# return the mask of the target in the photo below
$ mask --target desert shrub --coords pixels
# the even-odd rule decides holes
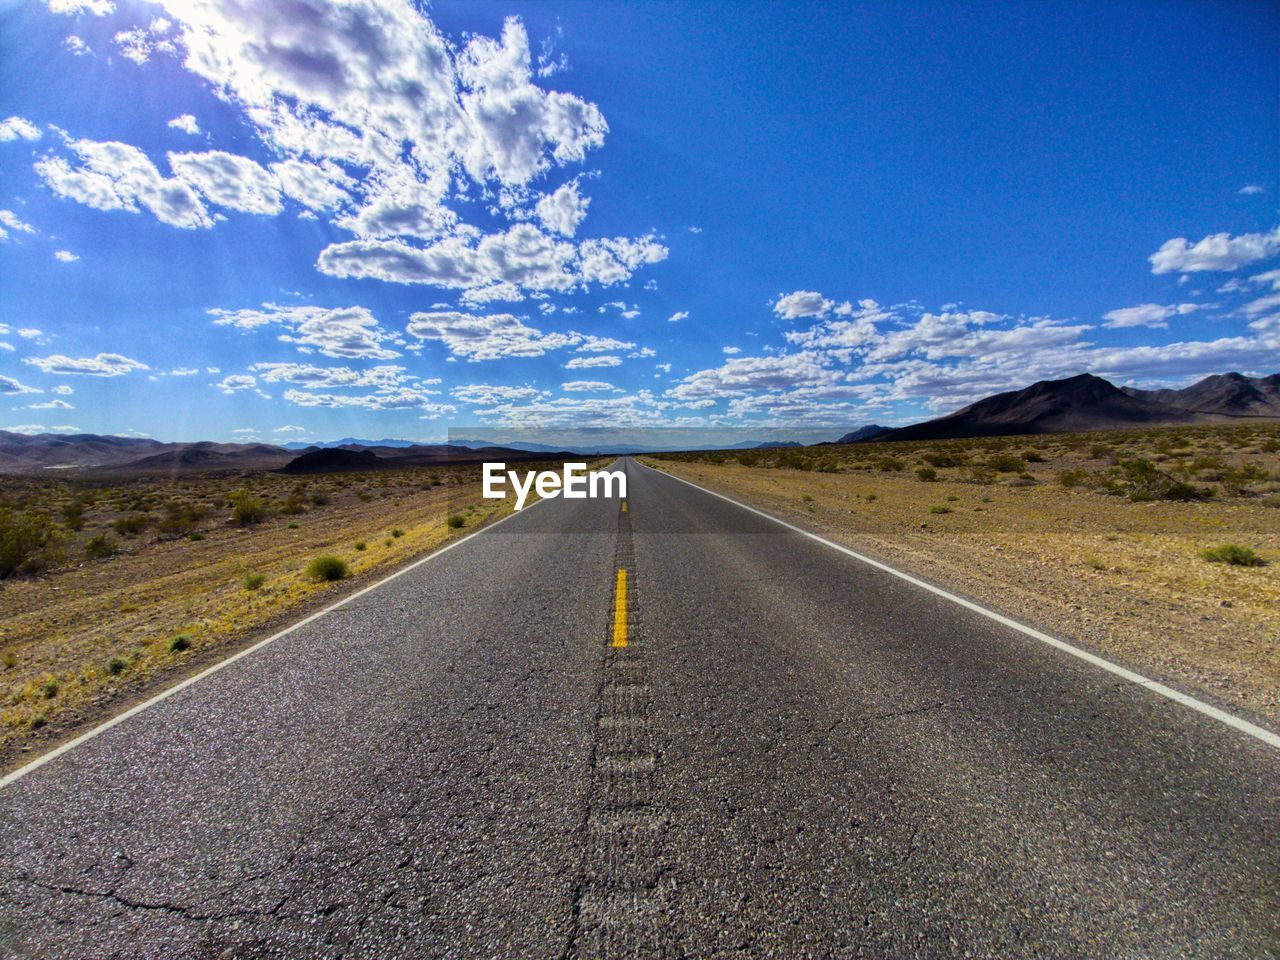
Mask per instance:
[[[304,513],[306,508],[304,498],[297,494],[291,494],[283,503],[280,508],[281,513],[287,515],[298,515]]]
[[[813,463],[805,454],[793,449],[784,449],[777,454],[777,461],[779,467],[808,471],[813,469]]]
[[[157,522],[157,530],[161,535],[178,536],[187,534],[206,517],[205,507],[195,504],[170,503],[166,506],[166,515]]]
[[[840,469],[839,461],[833,457],[824,457],[818,460],[816,469],[820,472],[827,473],[838,473]]]
[[[32,717],[29,722],[30,729],[35,730],[42,728],[47,722],[47,717],[45,713],[41,712],[33,716]]]
[[[364,541],[359,541],[355,543],[354,548],[358,551],[363,551],[367,549],[367,543]]]
[[[1124,482],[1110,485],[1107,492],[1126,495],[1131,502],[1148,502],[1158,500],[1186,501],[1210,498],[1214,492],[1210,489],[1200,489],[1182,481],[1178,481],[1161,471],[1150,461],[1140,459],[1121,462]]]
[[[17,655],[12,651],[6,651],[0,659],[0,661],[6,670],[15,668],[17,661]]]
[[[197,532],[193,532],[187,536],[189,540],[195,542],[201,541],[205,539],[205,535],[201,533]]]
[[[920,481],[925,482],[937,482],[937,471],[931,467],[921,467],[916,469],[915,474]]]
[[[59,683],[54,679],[50,678],[43,683],[40,688],[41,695],[46,699],[52,699],[56,697],[60,689]]]
[[[1099,460],[1109,458],[1112,454],[1112,448],[1104,444],[1095,444],[1091,446],[1089,455],[1091,459]]]
[[[996,454],[987,458],[986,463],[987,469],[1002,473],[1023,471],[1025,464],[1021,457],[1008,454]]]
[[[1086,470],[1079,468],[1069,468],[1058,472],[1056,479],[1059,484],[1067,488],[1073,488],[1085,483],[1089,478],[1090,474]]]
[[[1034,449],[1029,449],[1022,452],[1021,456],[1024,461],[1028,463],[1041,463],[1046,462],[1045,457],[1038,451]]]
[[[930,452],[923,455],[923,459],[930,465],[937,468],[943,468],[960,466],[961,458],[947,453]]]
[[[940,504],[938,505],[934,505],[929,508],[929,513],[937,515],[948,514],[954,511],[950,506]]]
[[[876,469],[887,472],[900,472],[905,468],[906,464],[898,458],[886,455],[878,457],[874,460],[873,464]]]
[[[404,529],[396,528],[391,531],[391,536],[394,538],[401,538],[404,534]]]
[[[114,676],[121,674],[127,668],[128,663],[124,658],[117,656],[113,656],[107,662],[105,668],[108,674]]]
[[[739,464],[746,467],[754,467],[758,465],[761,459],[761,455],[755,451],[750,450],[737,453],[736,459]]]
[[[231,497],[232,519],[236,525],[245,526],[261,523],[267,516],[266,504],[260,499],[253,496],[246,490],[242,490]]]
[[[114,556],[118,553],[118,542],[108,534],[98,534],[85,543],[85,555],[91,559],[104,559]]]
[[[994,482],[996,475],[992,470],[985,466],[975,464],[970,466],[968,471],[969,475],[968,479],[970,483],[981,484],[990,484]]]
[[[244,589],[248,591],[255,591],[260,589],[265,583],[267,578],[263,574],[253,573],[246,576],[243,581]]]
[[[133,513],[116,519],[111,525],[115,532],[124,536],[135,536],[143,531],[149,524],[151,519],[148,515],[140,513]]]
[[[306,571],[311,578],[321,581],[339,581],[348,575],[348,564],[342,559],[333,555],[322,555],[312,560],[307,566]]]
[[[184,634],[180,634],[171,639],[169,646],[170,652],[182,652],[190,649],[191,644],[189,636]]]
[[[1261,557],[1250,547],[1232,543],[1228,543],[1202,551],[1201,557],[1208,562],[1223,563],[1236,566],[1259,567],[1266,565],[1266,561]]]
[[[309,498],[312,505],[317,506],[327,505],[330,501],[330,497],[326,492],[317,490],[311,493]]]
[[[455,514],[449,516],[447,519],[447,524],[449,528],[456,529],[463,527],[466,522],[466,518],[460,515]]]
[[[64,519],[64,523],[69,530],[78,531],[82,529],[84,525],[84,505],[82,501],[78,500],[74,500],[62,506],[62,512]]]
[[[0,580],[16,574],[35,573],[47,566],[52,560],[58,544],[58,536],[53,524],[47,517],[37,514],[0,509]]]
[[[357,491],[356,495],[359,500],[363,502],[369,502],[372,498],[372,494],[365,490],[362,489]]]

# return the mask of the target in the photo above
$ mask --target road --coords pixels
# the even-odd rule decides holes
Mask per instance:
[[[527,509],[155,704],[0,789],[0,956],[52,958],[787,957],[1266,957],[1280,952],[1280,753],[1272,746],[684,483],[628,461],[629,500],[551,500]]]

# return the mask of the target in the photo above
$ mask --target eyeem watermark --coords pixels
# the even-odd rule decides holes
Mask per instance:
[[[515,511],[522,509],[531,490],[541,498],[548,499],[560,496],[571,499],[626,497],[626,474],[622,471],[586,471],[586,463],[564,463],[561,474],[553,470],[524,472],[523,483],[518,470],[507,471],[505,463],[485,462],[483,466],[483,497],[489,499],[504,499],[507,494],[504,487],[509,482],[516,495]]]

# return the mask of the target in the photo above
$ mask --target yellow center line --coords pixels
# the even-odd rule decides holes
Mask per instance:
[[[615,592],[614,614],[612,644],[613,647],[627,647],[627,572],[626,568],[619,568],[617,574]]]
[[[628,505],[626,500],[623,500],[621,504],[621,512],[624,513],[628,512]]]

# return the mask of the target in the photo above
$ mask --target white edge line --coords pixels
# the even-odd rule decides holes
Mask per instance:
[[[520,511],[513,512],[457,540],[450,542],[374,583],[363,588],[232,655],[119,714],[0,778],[0,789],[7,787],[42,766],[179,692],[356,599],[382,586],[517,515]],[[539,499],[528,505],[527,509],[545,501]]]
[[[959,605],[1166,698],[1198,712],[1259,740],[1276,749],[1280,749],[1280,735],[1073,645],[1032,628],[897,569],[756,508],[672,474],[641,464],[642,466],[762,517],[844,554]]]

